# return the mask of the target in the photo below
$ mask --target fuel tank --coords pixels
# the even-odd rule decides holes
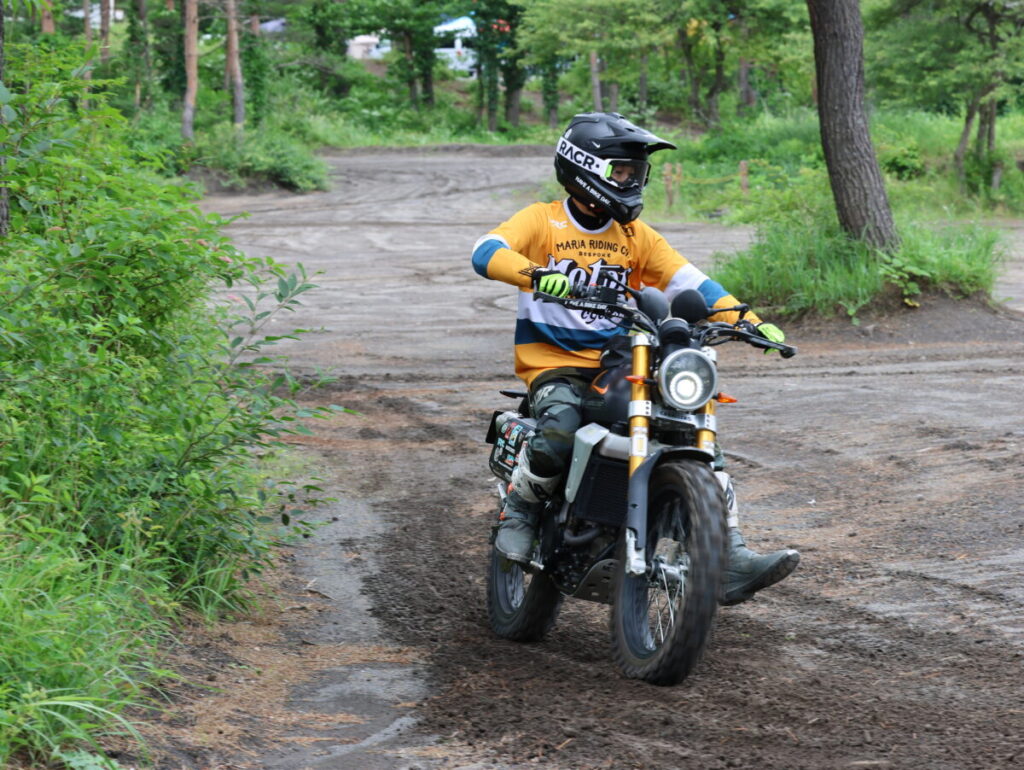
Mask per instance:
[[[620,422],[623,429],[628,422],[628,413],[632,387],[631,383],[624,378],[631,373],[631,364],[626,363],[601,370],[590,384],[583,399],[583,424],[594,422],[610,428]]]

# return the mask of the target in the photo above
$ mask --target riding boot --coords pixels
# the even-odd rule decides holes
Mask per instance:
[[[539,515],[543,507],[543,503],[528,503],[514,490],[510,490],[507,496],[500,516],[498,529],[494,544],[496,549],[506,558],[512,561],[528,563],[532,554],[536,537]]]
[[[725,491],[728,508],[728,542],[727,565],[724,577],[723,594],[720,603],[725,606],[734,605],[752,598],[755,593],[784,579],[796,568],[800,559],[799,551],[791,549],[784,549],[763,555],[747,547],[743,536],[738,527],[738,509],[731,479],[727,473],[718,470],[716,474]]]
[[[753,597],[754,593],[780,581],[789,575],[796,567],[800,559],[799,551],[791,549],[784,549],[762,555],[746,547],[745,540],[737,527],[728,529],[729,545],[721,604],[727,606],[737,604]]]
[[[501,515],[494,546],[509,561],[528,563],[533,553],[540,515],[547,500],[558,486],[561,476],[541,477],[531,472],[527,458],[529,453],[524,449],[520,454],[512,474],[510,486]]]

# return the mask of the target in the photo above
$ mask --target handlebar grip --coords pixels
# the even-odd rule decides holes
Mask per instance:
[[[781,357],[787,359],[796,355],[798,351],[797,347],[771,341],[763,337],[751,335],[746,341],[753,346],[766,351],[771,350],[776,350],[780,352]]]

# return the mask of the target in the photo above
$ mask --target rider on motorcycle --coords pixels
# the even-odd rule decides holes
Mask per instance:
[[[735,306],[740,302],[674,250],[657,231],[637,219],[642,208],[642,191],[649,178],[649,154],[676,146],[637,126],[616,113],[587,113],[574,116],[557,143],[554,163],[558,180],[569,195],[565,200],[531,204],[479,239],[473,248],[472,263],[478,274],[520,287],[515,335],[515,370],[530,389],[531,410],[538,427],[526,443],[513,474],[494,546],[510,561],[529,562],[544,502],[560,487],[571,455],[574,434],[581,426],[582,400],[598,371],[602,347],[622,330],[595,328],[593,317],[557,304],[531,301],[534,290],[562,297],[585,285],[653,285],[671,297],[686,289],[699,289],[711,309]],[[729,549],[722,604],[736,604],[789,575],[799,562],[799,552],[787,548],[763,556],[746,547],[738,522],[732,482],[723,470],[720,451],[715,470],[728,499]],[[766,339],[781,343],[785,337],[780,329],[748,312],[745,316]],[[715,320],[737,322],[738,313],[720,313]]]

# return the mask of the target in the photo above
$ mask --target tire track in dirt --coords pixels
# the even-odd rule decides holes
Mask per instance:
[[[352,728],[306,732],[304,749],[276,757],[274,767],[417,767],[582,770],[586,768],[993,768],[1012,767],[1024,758],[1021,632],[1022,445],[1023,323],[1014,316],[935,297],[913,315],[864,317],[861,326],[796,324],[787,330],[801,354],[788,362],[732,347],[721,355],[724,388],[741,401],[720,413],[749,539],[754,547],[798,546],[805,556],[797,573],[753,602],[724,610],[707,656],[691,680],[667,690],[620,679],[608,654],[606,608],[570,601],[550,638],[534,646],[497,640],[485,625],[484,574],[494,498],[482,437],[491,410],[509,405],[496,390],[517,385],[511,374],[512,289],[474,276],[467,255],[477,236],[525,203],[525,195],[498,195],[496,186],[527,192],[551,175],[549,155],[503,158],[492,150],[424,154],[378,152],[334,157],[338,183],[332,193],[300,199],[257,196],[226,201],[224,211],[255,204],[268,209],[251,230],[243,220],[228,231],[241,242],[302,255],[323,286],[287,325],[327,330],[281,347],[300,368],[335,367],[344,375],[315,401],[339,403],[360,411],[318,426],[307,446],[320,457],[340,498],[334,541],[324,541],[301,568],[308,578],[329,563],[357,587],[381,645],[410,651],[420,663],[400,674],[420,696],[402,711],[417,727],[351,753]],[[321,688],[320,709],[364,707],[384,732],[397,718],[386,698],[375,706],[333,687],[352,673],[329,669],[295,686],[293,709],[311,689]],[[673,245],[702,265],[714,249],[747,242],[749,230],[683,225],[662,229]],[[346,622],[344,597],[314,627]]]

